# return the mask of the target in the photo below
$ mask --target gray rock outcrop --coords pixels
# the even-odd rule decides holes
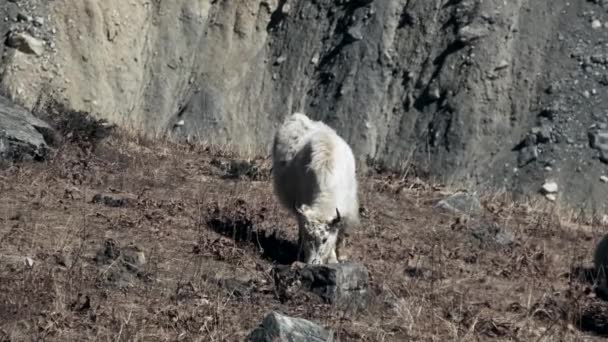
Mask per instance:
[[[11,163],[15,161],[32,160],[41,160],[47,157],[49,149],[44,135],[51,134],[52,129],[48,124],[32,115],[30,112],[15,104],[7,98],[0,96],[0,163]]]
[[[330,342],[334,341],[332,331],[326,329],[310,321],[303,319],[290,317],[274,311],[266,316],[260,326],[255,329],[248,337],[247,342]]]

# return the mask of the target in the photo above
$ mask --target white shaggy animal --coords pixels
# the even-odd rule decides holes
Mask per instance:
[[[310,264],[333,263],[344,257],[339,254],[345,229],[359,224],[359,205],[358,200],[355,161],[351,148],[333,129],[320,121],[314,121],[301,113],[294,113],[286,118],[275,134],[272,153],[273,165],[272,169],[274,190],[282,205],[298,218],[300,250],[304,252],[304,262]]]

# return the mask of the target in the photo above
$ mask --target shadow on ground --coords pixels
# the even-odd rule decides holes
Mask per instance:
[[[219,214],[219,210],[216,209],[206,223],[212,230],[241,244],[253,245],[262,251],[262,257],[263,257],[279,264],[290,264],[298,260],[298,245],[277,235],[277,229],[273,230],[270,234],[265,230],[257,230],[252,220],[244,213],[238,213],[235,218]]]

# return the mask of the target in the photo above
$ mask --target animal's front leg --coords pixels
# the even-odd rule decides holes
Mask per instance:
[[[302,261],[307,262],[306,258],[307,258],[306,254],[304,250],[305,248],[304,243],[305,245],[305,241],[303,229],[300,225],[299,228],[298,241],[297,246],[298,250],[297,255],[296,257],[297,261]]]
[[[327,263],[338,263],[338,260],[335,248],[333,248],[328,257]]]
[[[339,262],[344,262],[348,260],[350,256],[349,253],[347,246],[347,241],[348,235],[344,229],[341,229],[338,235],[336,246],[336,252],[337,258]]]

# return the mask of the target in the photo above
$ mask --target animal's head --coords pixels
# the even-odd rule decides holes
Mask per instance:
[[[297,210],[302,228],[300,237],[304,253],[306,263],[312,264],[316,264],[337,262],[335,249],[339,230],[342,228],[343,220],[337,208],[330,216],[314,210],[305,204],[295,210]]]

